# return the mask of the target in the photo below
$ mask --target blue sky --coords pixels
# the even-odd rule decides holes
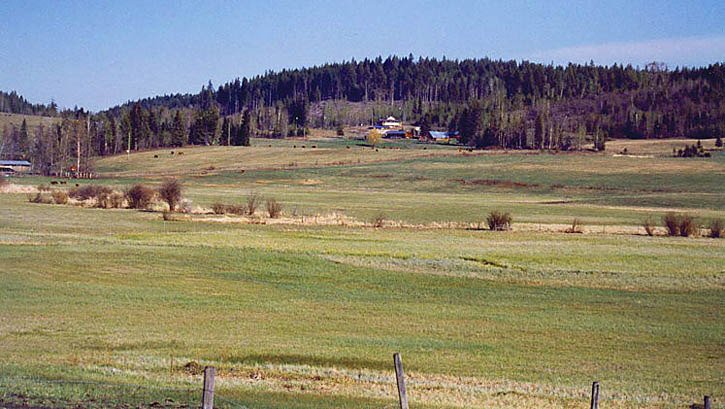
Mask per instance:
[[[273,70],[390,54],[456,58],[485,57],[560,63],[594,61],[601,64],[628,63],[639,66],[656,59],[671,66],[698,66],[725,60],[725,1],[477,1],[473,0],[425,1],[177,1],[27,1],[0,0],[0,90],[16,90],[34,103],[54,100],[63,107],[82,106],[96,111],[133,99],[168,93],[196,92],[210,79],[216,86],[237,77],[252,76]]]

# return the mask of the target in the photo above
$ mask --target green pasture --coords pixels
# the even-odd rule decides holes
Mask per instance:
[[[401,352],[408,376],[411,407],[579,408],[588,405],[588,389],[594,379],[602,382],[603,408],[683,408],[707,394],[722,400],[724,370],[725,245],[723,239],[646,236],[636,229],[645,216],[659,217],[669,210],[686,211],[705,221],[725,217],[722,153],[708,159],[623,158],[597,154],[468,154],[447,148],[432,156],[414,144],[354,163],[333,164],[335,153],[349,151],[343,142],[327,141],[324,163],[312,163],[287,141],[251,148],[243,157],[256,162],[242,173],[222,148],[203,148],[189,158],[189,172],[179,174],[194,205],[204,207],[216,202],[242,203],[251,191],[282,201],[286,218],[337,213],[362,221],[383,214],[408,226],[380,228],[306,224],[248,224],[234,218],[202,215],[165,222],[158,212],[31,204],[24,194],[0,193],[0,399],[51,406],[142,404],[172,398],[177,405],[194,405],[201,383],[198,367],[213,365],[219,369],[219,407],[278,408],[394,408],[396,403],[391,353]],[[137,170],[154,155],[124,164],[121,157],[97,160],[97,171],[114,175],[98,181],[120,188],[138,182],[156,184],[163,178]],[[531,228],[504,232],[442,227],[435,223],[482,221],[493,208],[506,211]],[[568,223],[574,218],[583,219],[588,234],[568,234],[535,227]],[[34,185],[51,182],[49,178],[16,178],[15,183]],[[173,163],[167,174],[175,174],[186,164]],[[306,164],[291,168],[281,165],[292,160]],[[208,163],[216,163],[214,170],[199,173]]]

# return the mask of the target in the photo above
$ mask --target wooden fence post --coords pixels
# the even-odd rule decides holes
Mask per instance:
[[[592,391],[591,396],[590,409],[598,409],[599,399],[599,392],[600,386],[598,381],[594,381],[592,385]]]
[[[710,396],[704,396],[704,409],[711,409],[711,400]]]
[[[215,380],[215,368],[210,366],[206,366],[204,370],[203,392],[202,399],[202,409],[213,409],[214,390]]]
[[[403,368],[401,358],[399,353],[394,353],[394,363],[397,383],[398,393],[399,397],[400,409],[409,409],[404,376]]]

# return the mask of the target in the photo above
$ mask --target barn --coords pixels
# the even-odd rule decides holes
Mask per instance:
[[[0,160],[0,174],[7,174],[26,173],[30,172],[32,165],[29,161],[23,160]]]

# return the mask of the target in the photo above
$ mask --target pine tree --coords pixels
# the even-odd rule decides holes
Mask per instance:
[[[17,145],[17,154],[19,158],[23,159],[27,159],[29,156],[29,136],[28,131],[27,124],[25,119],[23,119],[18,136]]]
[[[188,136],[186,127],[180,111],[177,110],[173,122],[171,133],[171,145],[179,147],[185,145],[188,141]]]
[[[250,141],[253,131],[252,117],[251,116],[250,110],[246,109],[244,113],[242,119],[242,124],[238,127],[238,131],[237,146],[250,146]]]

